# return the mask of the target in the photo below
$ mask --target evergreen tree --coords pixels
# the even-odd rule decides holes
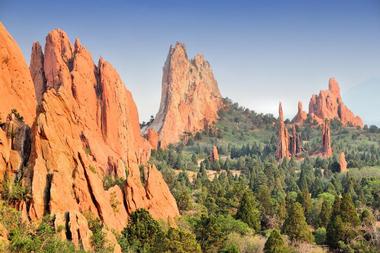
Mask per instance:
[[[133,249],[137,252],[159,252],[160,244],[164,238],[164,234],[161,227],[157,221],[152,218],[148,211],[144,209],[138,209],[132,213],[129,219],[128,226],[123,230],[119,239],[119,243],[121,246],[124,252],[129,252],[129,250]]]
[[[300,203],[296,202],[292,204],[288,211],[288,215],[284,223],[283,228],[283,232],[288,235],[291,241],[302,241],[311,242],[313,239],[312,235],[305,218],[304,214],[303,209]]]
[[[273,230],[270,235],[265,244],[264,248],[264,252],[267,253],[281,253],[285,252],[285,245],[280,233],[279,232],[278,230]]]
[[[322,205],[321,211],[319,215],[319,223],[318,221],[319,227],[324,227],[326,228],[328,224],[331,217],[331,213],[332,211],[330,206],[328,202],[325,200]]]
[[[308,223],[310,224],[311,222],[311,214],[312,204],[311,197],[309,192],[306,187],[302,192],[298,194],[297,199],[298,202],[303,206],[304,212],[305,215]]]
[[[350,194],[347,193],[343,194],[343,195],[340,207],[340,214],[343,221],[343,222],[347,222],[351,223],[352,226],[357,226],[360,224],[360,220],[357,214],[356,209],[353,202]]]
[[[241,200],[240,205],[238,209],[236,214],[236,218],[241,220],[246,223],[257,232],[260,230],[260,213],[257,207],[257,204],[251,191],[246,191],[248,192],[245,192]]]

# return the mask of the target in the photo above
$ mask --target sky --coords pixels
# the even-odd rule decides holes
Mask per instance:
[[[177,0],[147,1],[103,1],[99,0],[85,1],[54,1],[0,0],[0,19],[19,44],[28,63],[30,58],[32,42],[39,41],[43,44],[47,33],[54,28],[60,28],[66,31],[72,42],[78,37],[83,45],[91,52],[95,61],[102,56],[116,68],[128,88],[132,93],[138,108],[141,121],[147,120],[158,111],[161,93],[162,68],[170,46],[177,41],[185,43],[189,56],[193,57],[197,53],[202,53],[211,64],[223,96],[228,97],[242,105],[258,112],[277,114],[279,100],[283,103],[284,112],[286,117],[292,118],[296,112],[298,99],[303,102],[306,110],[311,95],[327,88],[329,77],[335,77],[340,83],[343,97],[349,93],[351,99],[347,102],[355,114],[355,100],[352,90],[361,92],[360,85],[373,81],[376,88],[380,86],[380,0],[320,0],[316,1],[298,0],[262,0],[252,1],[202,0],[181,1]],[[361,94],[371,110],[365,111],[365,115],[360,115],[367,124],[375,123],[380,125],[380,114],[374,101],[368,101],[365,94]]]

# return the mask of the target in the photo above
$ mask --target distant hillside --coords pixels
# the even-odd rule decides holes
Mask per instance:
[[[379,113],[380,103],[379,97],[380,91],[380,79],[371,79],[367,81],[357,85],[353,87],[344,93],[343,96],[347,104],[353,111],[355,113],[361,116],[366,124],[374,124],[380,127],[380,111]]]

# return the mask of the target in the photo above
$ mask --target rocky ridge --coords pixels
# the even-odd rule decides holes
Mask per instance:
[[[309,105],[309,116],[319,124],[323,124],[325,119],[331,120],[336,119],[340,121],[344,126],[351,125],[357,127],[363,127],[363,121],[359,116],[355,116],[348,108],[343,102],[340,92],[340,88],[338,83],[335,78],[329,78],[329,86],[327,90],[323,90],[317,95],[313,95],[310,100]]]

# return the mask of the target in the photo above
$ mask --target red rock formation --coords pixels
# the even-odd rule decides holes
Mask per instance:
[[[285,125],[284,120],[282,106],[281,102],[279,105],[279,117],[278,122],[279,126],[278,131],[278,142],[276,156],[279,159],[286,158],[290,156],[289,149],[289,136],[288,131]]]
[[[216,81],[214,78],[210,65],[202,55],[196,55],[194,59],[189,60],[184,45],[180,43],[176,43],[175,47],[171,47],[163,69],[162,90],[160,109],[150,127],[156,130],[159,134],[159,139],[162,147],[166,147],[169,144],[179,142],[182,136],[185,132],[192,133],[203,130],[207,126],[214,123],[218,117],[217,112],[222,106],[222,98]]]
[[[4,122],[12,109],[16,109],[24,118],[26,124],[31,125],[35,117],[36,105],[36,99],[34,95],[34,89],[33,82],[30,75],[29,70],[21,51],[16,42],[8,32],[0,21],[0,96],[1,100],[0,107],[0,122]]]
[[[298,104],[298,111],[295,117],[293,118],[292,122],[295,124],[302,125],[307,118],[307,114],[304,110],[303,112],[303,107],[302,102],[299,101]]]
[[[339,155],[339,160],[340,172],[343,172],[347,171],[347,163],[345,158],[345,154],[346,153],[342,152]]]
[[[219,159],[219,155],[217,147],[214,145],[213,146],[210,158],[211,158],[211,161],[218,161]]]
[[[37,118],[32,130],[33,142],[28,172],[25,177],[32,190],[32,200],[27,204],[29,219],[41,219],[45,213],[51,213],[61,218],[56,222],[69,222],[74,243],[81,241],[86,250],[90,249],[86,242],[90,233],[82,214],[89,212],[103,221],[108,230],[120,231],[125,227],[130,213],[138,208],[146,208],[156,219],[170,220],[179,215],[175,201],[161,175],[153,165],[145,168],[146,181],[141,183],[139,165],[149,159],[150,145],[140,134],[138,115],[132,96],[111,64],[102,59],[95,65],[89,52],[76,40],[73,47],[63,30],[54,30],[47,35],[44,54],[38,44],[34,44],[30,69],[34,79],[39,106]],[[105,177],[127,179],[123,187],[114,186],[108,189],[102,187]]]
[[[159,137],[157,132],[152,128],[148,128],[146,134],[145,133],[145,138],[147,139],[150,144],[152,148],[153,149],[157,149],[159,146]]]
[[[331,145],[331,134],[330,125],[328,120],[325,120],[325,121],[322,127],[322,155],[326,157],[330,157],[332,154],[333,153]]]
[[[292,126],[292,136],[290,136],[290,149],[289,151],[292,156],[297,156],[303,151],[302,144],[301,134],[296,132],[296,126],[294,123]]]
[[[343,125],[351,125],[361,127],[363,127],[363,122],[360,117],[356,116],[346,107],[341,98],[339,85],[335,78],[329,78],[329,89],[320,91],[319,95],[313,95],[310,100],[309,107],[309,113],[312,118],[320,124],[323,124],[324,120],[327,119],[329,120],[336,119],[340,120]]]

